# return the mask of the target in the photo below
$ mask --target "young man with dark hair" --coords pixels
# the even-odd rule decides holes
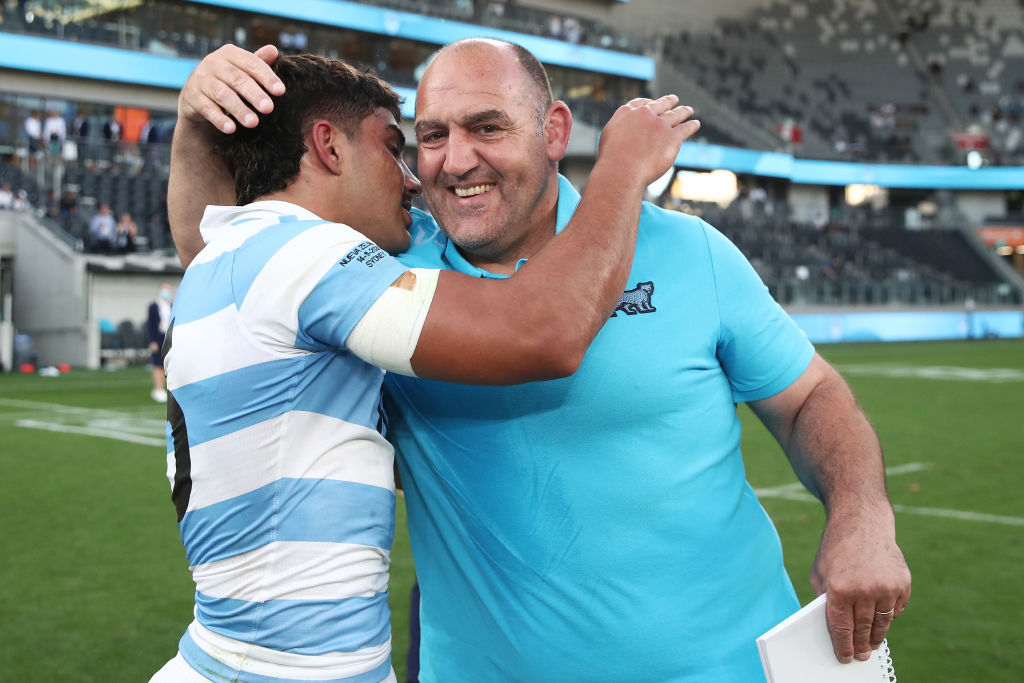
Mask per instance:
[[[407,249],[412,218],[425,219],[409,206],[421,186],[404,163],[397,94],[376,77],[333,60],[303,55],[277,59],[273,72],[287,90],[256,128],[217,139],[218,157],[208,158],[208,137],[197,150],[176,142],[172,165],[177,171],[192,160],[222,167],[202,193],[240,206],[207,206],[200,228],[206,245],[189,264],[176,295],[164,348],[168,395],[168,472],[183,542],[196,584],[196,618],[179,643],[179,654],[154,676],[154,681],[392,681],[387,583],[395,504],[393,458],[380,401],[383,370],[444,380],[501,385],[570,375],[614,307],[627,276],[643,190],[672,164],[681,142],[698,128],[674,96],[624,105],[606,127],[592,183],[572,223],[513,280],[483,280],[437,269],[407,268],[387,253]],[[557,112],[546,118],[536,144],[560,149],[568,134],[567,120]],[[202,118],[182,97],[177,138]]]

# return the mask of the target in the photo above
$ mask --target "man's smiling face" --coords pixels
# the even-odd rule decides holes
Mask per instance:
[[[465,47],[439,55],[429,67],[419,87],[417,99],[416,132],[419,158],[418,169],[426,201],[438,224],[463,251],[496,260],[514,253],[528,239],[539,206],[552,202],[558,187],[543,132],[543,115],[532,87],[508,49],[485,44]]]

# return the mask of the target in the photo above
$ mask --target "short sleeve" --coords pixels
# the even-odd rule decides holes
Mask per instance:
[[[292,222],[266,230],[247,242],[234,259],[232,280],[235,300],[240,302],[239,313],[256,342],[282,350],[296,348],[307,351],[323,351],[332,348],[344,348],[344,341],[362,316],[386,288],[407,269],[362,234],[345,225],[331,223]]]
[[[813,358],[814,347],[795,323],[773,298],[748,261],[734,245],[718,231],[705,223],[715,282],[715,288],[720,321],[720,332],[717,348],[718,358],[729,380],[735,403],[767,398],[785,389],[802,374]]]
[[[383,292],[408,269],[371,241],[364,240],[357,243],[334,260],[303,302],[298,311],[298,334],[296,346],[315,349],[322,345],[344,349],[346,339],[359,321]]]

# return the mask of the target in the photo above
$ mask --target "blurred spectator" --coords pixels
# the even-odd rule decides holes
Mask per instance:
[[[112,253],[116,237],[116,223],[109,206],[105,203],[100,205],[98,211],[92,218],[89,225],[89,231],[90,249],[97,252]]]
[[[557,39],[561,39],[563,35],[563,29],[562,20],[558,15],[552,14],[549,19],[548,33],[550,37]]]
[[[59,207],[60,201],[58,198],[56,190],[50,189],[47,194],[43,209],[43,215],[48,218],[55,220],[59,218],[60,209]]]
[[[121,128],[119,123],[115,119],[110,119],[104,124],[103,131],[103,137],[110,142],[117,142],[120,138]]]
[[[582,34],[580,23],[575,17],[567,17],[563,22],[562,28],[564,40],[574,44],[578,44],[581,42]]]
[[[290,25],[281,30],[278,38],[280,51],[286,55],[304,53],[308,45],[308,40],[304,31],[292,25]]]
[[[130,253],[134,251],[138,234],[138,229],[137,224],[133,221],[130,213],[124,212],[121,217],[115,228],[115,244],[116,250],[120,253]]]
[[[4,182],[0,187],[0,210],[8,210],[12,209],[14,195],[9,182]]]
[[[72,123],[71,128],[71,136],[80,139],[84,139],[89,136],[90,126],[88,118],[82,114],[78,113]]]
[[[165,375],[161,350],[169,322],[174,293],[172,286],[165,282],[159,286],[157,299],[149,305],[147,320],[147,331],[148,345],[151,355],[153,386],[151,397],[155,402],[164,403],[168,400],[165,388]]]
[[[75,194],[72,190],[67,190],[59,203],[59,217],[65,229],[70,232],[78,215],[78,202]]]
[[[30,166],[34,168],[38,155],[44,151],[42,123],[39,112],[32,111],[24,122],[24,131],[28,141],[29,158]]]
[[[17,211],[27,211],[32,208],[29,200],[28,193],[25,189],[20,189],[12,201],[12,210]]]
[[[62,151],[64,142],[67,136],[67,126],[65,121],[56,110],[50,110],[47,118],[43,123],[42,134],[42,138],[50,153],[54,155],[59,155]]]
[[[834,255],[823,264],[823,274],[830,279],[834,279],[840,276],[843,269],[843,258],[839,255]]]

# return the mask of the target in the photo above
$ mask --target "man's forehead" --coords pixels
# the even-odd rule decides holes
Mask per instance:
[[[393,114],[384,107],[380,107],[362,121],[361,126],[364,130],[368,128],[384,135],[397,134],[400,138],[404,139],[404,135]]]

